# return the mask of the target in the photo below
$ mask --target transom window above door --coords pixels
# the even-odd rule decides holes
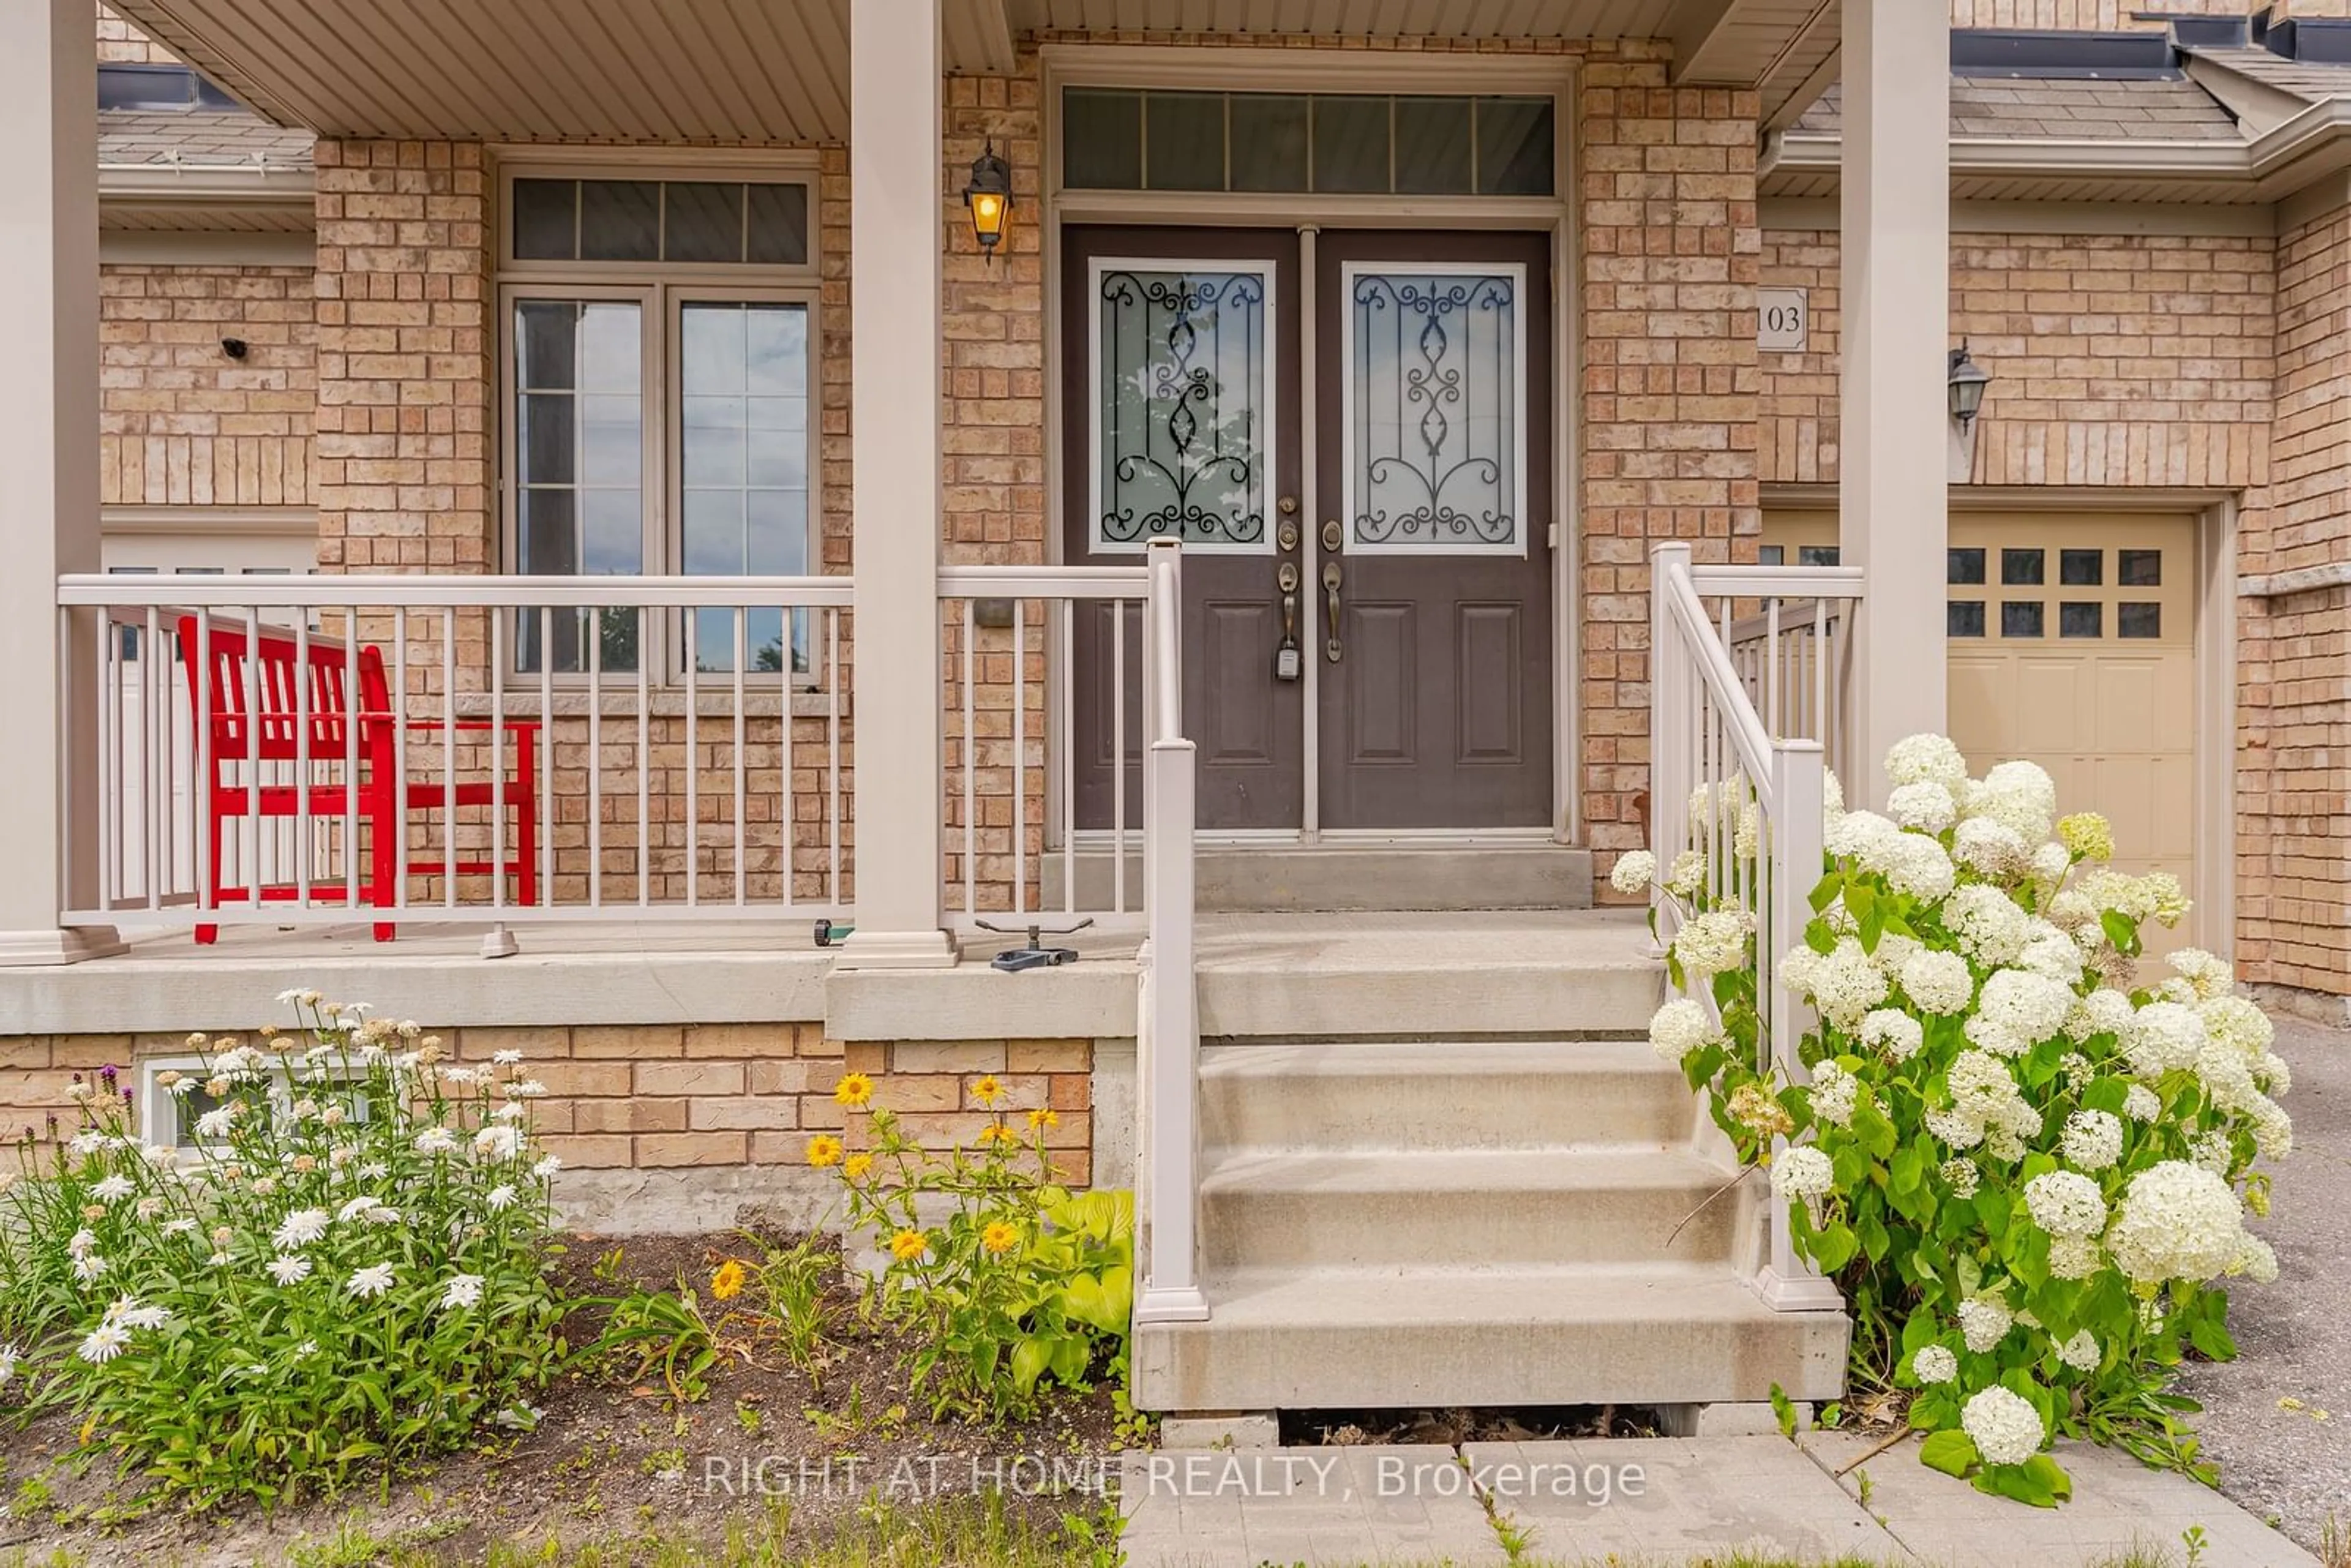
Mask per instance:
[[[1071,190],[1515,196],[1554,195],[1556,114],[1552,97],[1170,91],[1071,87],[1061,92],[1062,184]]]

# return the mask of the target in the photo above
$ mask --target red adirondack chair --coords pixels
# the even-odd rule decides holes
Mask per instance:
[[[341,641],[310,636],[306,671],[297,672],[302,653],[292,632],[265,627],[256,642],[242,622],[214,620],[204,630],[200,654],[198,618],[188,614],[177,622],[193,716],[209,715],[208,776],[198,783],[206,821],[210,903],[291,901],[302,896],[298,883],[232,887],[223,883],[224,825],[238,821],[300,819],[344,823],[346,854],[359,853],[360,824],[369,827],[369,870],[358,887],[357,902],[385,909],[397,904],[401,869],[398,847],[410,811],[486,805],[512,813],[516,824],[514,858],[405,862],[408,873],[515,876],[517,904],[533,905],[537,894],[537,721],[402,719],[395,714],[379,648],[362,645],[354,660]],[[508,736],[514,770],[507,777],[447,784],[439,777],[412,781],[401,777],[397,726],[437,751],[445,733]],[[311,768],[357,768],[357,778],[257,783],[263,764],[296,765],[302,760],[299,729],[306,721]],[[313,879],[308,894],[312,900],[340,903],[350,893],[347,878]],[[200,923],[194,930],[198,944],[216,941],[218,925]],[[379,942],[393,939],[395,923],[378,920],[371,929]],[[359,708],[350,706],[348,676],[355,662],[359,678]]]

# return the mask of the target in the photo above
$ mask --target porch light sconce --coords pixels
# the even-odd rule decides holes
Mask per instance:
[[[1002,238],[1012,203],[1011,172],[1006,161],[995,153],[990,138],[978,157],[975,159],[962,196],[970,213],[974,233],[984,257],[991,258]]]
[[[1947,369],[1948,401],[1950,413],[1963,430],[1970,429],[1980,412],[1987,386],[1992,378],[1990,373],[1971,360],[1965,340],[1961,347],[1949,350]]]

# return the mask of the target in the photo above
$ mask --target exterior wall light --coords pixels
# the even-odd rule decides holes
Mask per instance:
[[[984,257],[991,258],[1001,241],[1013,200],[1009,165],[994,152],[991,138],[971,166],[969,177],[962,194],[970,214],[974,233]]]
[[[1964,340],[1960,347],[1949,350],[1947,371],[1948,399],[1950,413],[1963,430],[1970,429],[1980,412],[1987,386],[1992,378],[1990,373],[1972,361]]]

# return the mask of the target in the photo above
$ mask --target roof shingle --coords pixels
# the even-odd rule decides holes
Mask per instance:
[[[315,135],[308,130],[281,128],[245,110],[101,110],[99,116],[99,160],[101,164],[182,164],[214,167],[261,164],[271,169],[310,169]]]

